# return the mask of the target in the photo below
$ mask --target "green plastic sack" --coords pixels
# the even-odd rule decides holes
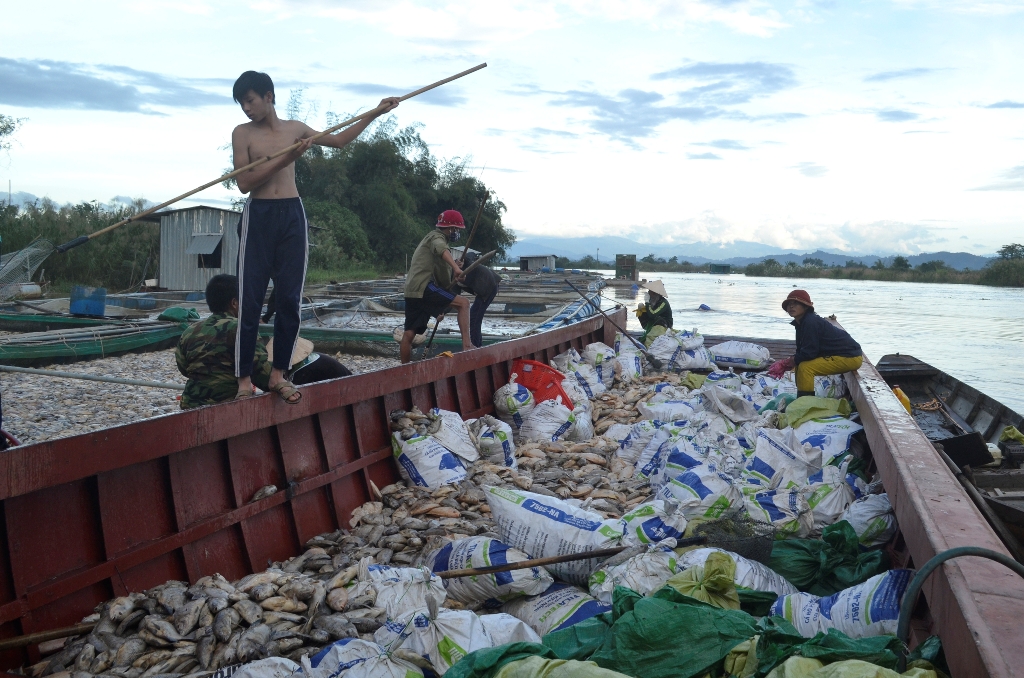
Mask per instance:
[[[879,636],[857,639],[853,639],[834,629],[830,629],[827,634],[820,633],[809,639],[800,636],[789,622],[781,618],[773,617],[761,620],[758,627],[759,635],[757,651],[758,657],[757,678],[764,678],[790,657],[797,656],[818,660],[826,664],[852,659],[857,659],[886,668],[895,669],[898,662],[898,656],[902,649],[902,643],[894,636]]]
[[[789,404],[796,400],[797,396],[791,393],[781,393],[763,406],[760,411],[776,410],[780,412],[785,412]]]
[[[822,539],[795,539],[779,540],[774,543],[769,567],[781,575],[801,591],[824,597],[858,584],[889,569],[889,560],[885,552],[878,550],[861,552],[856,532],[847,521],[840,521],[823,529]]]
[[[1012,426],[1005,427],[1000,436],[999,441],[1004,442],[1008,440],[1012,440],[1017,442],[1024,443],[1024,435],[1016,428]]]
[[[557,659],[554,652],[543,645],[532,643],[521,642],[508,644],[492,648],[486,648],[469,653],[454,665],[444,674],[446,678],[494,678],[499,671],[508,664],[532,657],[538,657],[542,659]]]
[[[740,605],[740,609],[756,617],[763,617],[769,615],[772,606],[778,598],[778,594],[770,591],[760,591],[737,587],[737,591]]]
[[[723,609],[736,610],[740,609],[740,602],[735,583],[736,563],[727,553],[715,552],[708,556],[703,566],[694,566],[669,578],[666,584],[685,596],[689,596],[715,607]]]
[[[818,660],[801,657],[791,657],[782,665],[778,667],[769,674],[768,678],[937,678],[934,671],[919,669],[911,669],[902,674],[892,670],[859,660],[846,660],[825,665]]]
[[[757,670],[757,644],[758,636],[753,637],[734,647],[725,658],[723,664],[723,673],[730,678],[752,678]]]
[[[494,678],[630,678],[624,674],[601,668],[592,662],[582,662],[573,660],[547,659],[537,656],[533,656],[507,664],[495,674]]]
[[[693,390],[701,388],[706,380],[706,375],[697,374],[693,372],[688,372],[684,378],[680,379],[679,384]]]
[[[165,309],[158,317],[158,320],[179,323],[199,321],[201,317],[195,308],[187,309],[180,307],[173,307]]]
[[[798,428],[801,424],[813,419],[837,415],[848,416],[851,412],[850,402],[845,399],[822,398],[811,396],[803,396],[796,399],[787,406],[785,410],[786,421],[779,424],[780,428],[784,425],[794,428]]]

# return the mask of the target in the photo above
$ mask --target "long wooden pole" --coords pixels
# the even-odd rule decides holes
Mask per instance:
[[[291,152],[303,142],[298,142],[271,155],[263,157],[235,170],[133,216],[86,236],[81,236],[55,248],[59,252],[63,253],[92,239],[149,215],[194,194],[235,177],[256,167]],[[474,67],[401,96],[398,100],[403,101],[487,67],[485,62]],[[315,140],[369,117],[374,116],[384,109],[382,105],[367,112],[333,126],[313,136]]]
[[[469,246],[472,241],[477,229],[483,210],[489,197],[489,191],[485,191],[484,196],[476,214],[475,219],[464,247],[462,257],[460,258],[459,265],[461,267],[468,256]]]
[[[83,634],[89,632],[96,626],[95,622],[77,624],[73,626],[4,639],[0,641],[0,651],[5,651],[43,642]]]

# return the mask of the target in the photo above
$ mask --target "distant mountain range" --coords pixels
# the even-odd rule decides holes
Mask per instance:
[[[772,258],[783,264],[792,261],[800,265],[805,258],[821,259],[825,265],[842,265],[852,260],[870,266],[880,259],[889,266],[897,254],[885,255],[819,251],[808,252],[792,249],[783,249],[757,242],[737,241],[730,243],[698,243],[655,245],[642,243],[627,238],[612,236],[599,236],[584,238],[527,237],[518,241],[509,249],[508,258],[513,261],[524,255],[550,254],[576,260],[588,255],[598,257],[610,267],[614,267],[614,254],[634,254],[641,258],[650,254],[667,260],[674,256],[694,264],[721,263],[742,266]],[[962,252],[941,252],[904,255],[913,266],[929,261],[938,260],[955,269],[981,269],[994,258]]]
[[[27,192],[13,192],[9,197],[4,191],[0,195],[0,203],[7,204],[10,196],[10,204],[20,207],[34,204],[41,203],[42,199],[35,195]],[[128,196],[114,196],[106,205],[111,208],[134,205],[134,199]],[[144,200],[144,207],[147,208],[157,204],[149,200]]]

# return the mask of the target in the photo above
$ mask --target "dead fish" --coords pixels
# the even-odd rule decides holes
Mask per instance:
[[[137,623],[148,614],[144,609],[136,609],[123,618],[115,631],[115,635],[122,637],[126,635],[127,630]]]
[[[115,622],[119,622],[125,618],[135,607],[137,596],[125,596],[116,598],[109,603],[108,614],[109,619]]]
[[[315,628],[324,630],[328,632],[333,640],[338,640],[351,637],[355,637],[359,634],[356,628],[344,615],[323,615],[316,618],[314,624]]]
[[[133,662],[132,667],[141,669],[145,671],[171,657],[173,653],[171,650],[157,650],[143,655]]]
[[[108,650],[100,653],[97,655],[89,667],[88,672],[95,675],[105,672],[111,665],[113,661],[112,653]]]
[[[215,615],[230,605],[228,598],[210,598],[207,602],[207,606],[210,612]]]
[[[305,617],[292,613],[276,611],[266,611],[264,614],[264,622],[269,625],[273,625],[278,623],[285,622],[296,624],[302,623],[305,621]]]
[[[326,596],[327,590],[322,582],[315,582],[313,594],[308,604],[308,611],[307,615],[308,619],[304,627],[304,631],[308,632],[310,626],[317,614]]]
[[[147,647],[145,641],[138,636],[134,636],[127,639],[117,651],[114,657],[113,665],[117,667],[127,668],[146,651]]]
[[[238,611],[233,608],[226,608],[218,613],[215,617],[212,628],[216,638],[222,642],[227,642],[231,635],[235,627],[239,624],[241,617]]]
[[[337,573],[327,582],[325,586],[328,591],[332,591],[338,588],[346,585],[356,577],[358,573],[358,566],[351,566]],[[424,523],[424,530],[426,527],[426,523]]]
[[[260,602],[259,606],[266,610],[290,612],[304,612],[308,607],[303,603],[294,599],[281,596],[275,596]]]
[[[260,584],[252,588],[249,593],[250,598],[256,601],[262,601],[277,594],[277,589],[272,583],[265,583],[264,584]]]
[[[178,608],[172,616],[172,623],[179,636],[185,636],[195,628],[199,622],[199,618],[206,604],[206,598],[200,598],[188,602]]]
[[[173,614],[177,608],[182,606],[186,601],[186,590],[184,586],[172,586],[163,588],[157,593],[156,600],[166,609],[169,614]]]
[[[87,643],[78,654],[74,663],[74,669],[77,671],[87,672],[92,664],[96,656],[96,652],[94,646]]]
[[[143,619],[140,631],[144,630],[170,643],[172,643],[183,640],[183,635],[178,632],[173,624],[155,615],[150,615]]]
[[[264,572],[248,575],[240,580],[235,588],[239,591],[246,593],[250,591],[257,586],[267,583],[274,583],[281,573],[270,570]]]
[[[236,653],[239,661],[246,662],[262,658],[266,655],[266,645],[270,640],[272,632],[269,626],[261,623],[252,626],[243,633],[238,642]]]
[[[305,578],[296,578],[280,587],[278,591],[278,595],[285,597],[303,601],[309,600],[312,597],[314,590],[313,582]]]
[[[262,620],[262,611],[261,606],[250,600],[239,600],[233,607],[237,611],[241,618],[245,620],[247,624],[251,625]]]
[[[257,490],[250,500],[251,503],[264,499],[276,493],[279,489],[274,485],[266,485]]]
[[[326,599],[328,607],[332,610],[339,612],[344,611],[347,605],[349,596],[347,591],[343,586],[330,591],[327,595]]]

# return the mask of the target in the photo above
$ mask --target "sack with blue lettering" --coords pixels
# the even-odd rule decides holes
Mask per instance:
[[[688,522],[686,517],[676,502],[659,499],[646,501],[623,515],[621,519],[624,530],[624,543],[628,545],[655,544],[667,539],[682,539]]]
[[[544,558],[614,547],[621,544],[624,530],[621,520],[606,519],[598,513],[581,508],[554,497],[500,487],[483,486],[501,542],[528,554],[533,558]],[[547,568],[553,575],[567,582],[585,585],[588,577],[600,565],[595,558],[555,564]]]
[[[887,494],[869,494],[851,503],[840,519],[849,522],[857,534],[861,545],[865,547],[879,546],[888,542],[896,532],[898,528],[897,520]]]
[[[306,678],[410,678],[424,675],[420,668],[402,659],[391,656],[387,650],[376,643],[356,638],[345,638],[325,647],[311,658],[304,654],[301,659],[302,675]]]
[[[674,371],[713,369],[714,365],[710,351],[702,346],[692,349],[681,349],[673,354],[666,364],[667,368]]]
[[[733,423],[740,423],[759,419],[758,410],[752,401],[743,396],[720,385],[713,385],[709,388],[704,386],[704,391],[708,398],[708,404]]]
[[[512,426],[489,415],[484,415],[478,419],[466,421],[466,425],[484,461],[503,465],[510,468],[517,469],[518,465],[516,460]]]
[[[730,556],[736,564],[734,579],[736,586],[757,591],[773,592],[781,596],[797,593],[798,589],[781,575],[762,563],[745,558],[738,554],[717,548],[708,547],[691,550],[680,554],[678,561],[678,566],[680,571],[699,566],[704,566],[707,559],[712,553],[724,553]]]
[[[388,651],[393,651],[400,647],[423,657],[429,662],[437,675],[442,675],[470,652],[493,647],[494,643],[477,614],[469,610],[454,610],[432,606],[426,609],[415,610],[396,620],[390,620],[374,633],[374,640]]]
[[[649,349],[650,354],[664,363],[667,369],[678,371],[686,368],[680,366],[680,362],[686,362],[696,355],[693,351],[702,350],[707,357],[705,368],[711,369],[710,353],[703,346],[703,336],[695,331],[688,332],[669,329],[663,334],[655,338]],[[691,352],[691,356],[684,356],[687,351]]]
[[[585,347],[582,355],[583,360],[594,368],[600,381],[602,382],[605,388],[611,388],[615,376],[616,354],[615,349],[606,345],[601,342],[597,342],[589,344]]]
[[[562,583],[555,583],[546,592],[541,595],[513,600],[503,606],[503,611],[525,622],[542,637],[554,631],[563,629],[611,610],[611,606],[603,604],[582,589]]]
[[[564,373],[569,373],[569,364],[583,362],[582,357],[575,348],[570,347],[566,352],[557,355],[549,361],[550,366]]]
[[[539,644],[543,641],[531,627],[521,620],[506,613],[492,613],[479,615],[480,622],[491,637],[495,647],[520,642],[535,643]]]
[[[864,582],[827,597],[820,597],[805,593],[797,593],[779,597],[771,608],[771,616],[783,617],[794,626],[801,636],[809,638],[834,628],[853,639],[896,634],[901,601],[914,572],[906,569],[896,569],[872,577]]]
[[[606,392],[607,388],[605,384],[601,379],[596,368],[586,363],[580,362],[570,362],[567,367],[564,373],[574,378],[588,399],[592,399]]]
[[[433,489],[449,484],[457,484],[466,478],[466,469],[457,456],[429,435],[416,436],[407,440],[402,439],[399,432],[394,432],[392,436],[393,453],[401,476],[410,484]]]
[[[767,366],[771,360],[769,350],[765,347],[748,342],[738,341],[726,341],[710,348],[716,364],[724,368],[732,367],[744,370],[756,370]]]
[[[466,425],[459,413],[438,408],[432,408],[428,415],[433,421],[428,430],[436,440],[467,463],[473,463],[479,459],[479,452],[474,444]]]
[[[818,397],[839,399],[848,396],[849,392],[843,374],[833,375],[818,376],[814,377],[815,391],[814,395]]]
[[[711,387],[716,385],[733,390],[739,389],[743,385],[743,381],[739,374],[729,371],[714,370],[707,375],[704,382],[701,387],[701,391],[705,391]]]
[[[679,505],[680,509],[688,519],[697,518],[731,518],[743,509],[743,496],[739,489],[735,486],[731,477],[721,472],[713,462],[705,462],[668,481],[657,492],[657,499],[676,501]]]
[[[690,399],[638,402],[635,408],[647,419],[662,421],[684,421],[690,418],[698,408],[702,408],[699,400]]]
[[[852,436],[863,429],[862,425],[840,415],[811,419],[795,429],[797,438],[803,443],[822,449],[822,464],[830,464],[849,450]]]
[[[629,383],[639,378],[643,375],[643,371],[641,354],[634,344],[630,341],[622,336],[622,333],[617,333],[614,343],[614,348],[616,356],[616,361],[618,365],[618,374],[621,381],[625,383]]]
[[[786,489],[806,485],[809,477],[819,472],[822,466],[820,449],[800,442],[791,428],[781,430],[766,428],[762,428],[758,430],[754,454],[746,466],[746,473],[761,479],[769,489]]]
[[[811,536],[819,537],[824,528],[839,521],[846,510],[856,498],[853,489],[847,484],[844,470],[836,466],[826,465],[819,472],[808,479],[808,485],[799,489],[811,510],[813,518],[813,529]]]
[[[628,435],[621,441],[619,449],[615,455],[631,463],[636,463],[643,451],[648,445],[658,429],[662,427],[662,422],[650,419],[637,422],[633,425]]]
[[[593,418],[593,404],[588,400],[585,399],[577,402],[576,406],[572,413],[574,420],[573,425],[566,436],[566,439],[573,442],[585,442],[589,441],[595,437],[595,432]]]
[[[575,423],[575,418],[571,410],[562,403],[562,397],[558,395],[555,399],[543,401],[537,404],[525,419],[522,426],[519,430],[519,437],[522,441],[551,442],[564,438],[569,432]]]
[[[712,452],[711,448],[698,446],[689,436],[674,436],[663,443],[650,461],[642,467],[638,466],[637,475],[648,478],[652,489],[655,493],[668,482],[679,475],[702,464],[708,460]]]
[[[685,424],[685,422],[676,422],[677,426],[662,423],[640,453],[635,462],[637,475],[643,477],[648,476],[653,468],[657,468],[658,462],[657,455],[662,445],[677,434]]]
[[[443,581],[425,567],[417,568],[392,567],[373,563],[368,555],[360,561],[358,578],[360,582],[369,582],[376,594],[375,607],[385,610],[388,619],[398,619],[411,611],[420,609],[432,604],[441,605],[446,598],[447,594]]]
[[[543,593],[553,582],[553,578],[542,566],[525,569],[449,579],[444,580],[448,596],[461,603],[467,604],[484,603],[485,607],[495,608],[513,598]],[[495,539],[484,537],[470,537],[451,542],[426,557],[425,561],[435,572],[495,566],[530,560],[528,555]]]
[[[663,587],[669,578],[678,573],[677,557],[674,551],[676,544],[675,539],[669,539],[664,542],[650,547],[647,551],[631,557],[620,563],[605,566],[593,574],[588,582],[590,594],[600,602],[607,605],[612,605],[614,587],[620,586],[630,589],[644,596],[648,596]]]
[[[517,375],[513,373],[508,384],[497,389],[493,397],[496,416],[517,431],[522,427],[525,417],[532,411],[536,404],[533,394],[524,386],[516,383]]]
[[[756,493],[745,497],[745,505],[748,515],[754,520],[771,524],[776,527],[776,539],[809,537],[814,528],[813,515],[806,499],[798,488],[787,490],[770,490]]]

